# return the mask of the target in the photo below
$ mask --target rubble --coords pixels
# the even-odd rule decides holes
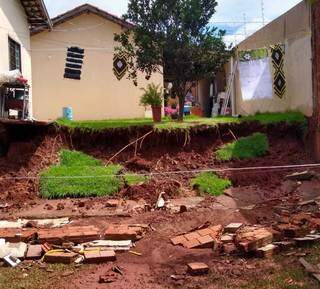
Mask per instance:
[[[44,256],[43,261],[47,263],[50,263],[55,264],[53,263],[69,264],[74,263],[76,259],[78,256],[78,254],[73,252],[67,252],[63,250],[54,250],[47,252]]]
[[[300,258],[299,261],[300,263],[311,276],[313,276],[320,284],[320,271],[319,267],[313,265],[308,262],[303,258]]]
[[[189,263],[188,266],[188,272],[192,275],[201,275],[208,274],[209,270],[209,266],[204,263]]]
[[[86,250],[84,252],[85,262],[88,263],[95,263],[112,262],[116,260],[116,255],[114,251],[108,250],[103,250],[100,248],[92,248],[94,249]]]
[[[276,254],[277,254],[279,249],[278,246],[277,246],[273,244],[269,244],[265,246],[256,250],[256,256],[260,258],[268,258],[272,257]]]
[[[237,232],[242,226],[243,228],[243,223],[232,223],[228,225],[227,225],[224,230],[225,233],[229,233],[233,234]]]
[[[173,238],[172,237],[171,241],[173,245],[181,245],[189,249],[198,248],[210,248],[217,249],[218,245],[218,240],[220,237],[222,231],[222,227],[223,226],[220,225],[216,226],[212,226],[208,228],[199,230]]]
[[[28,260],[32,260],[41,259],[43,253],[43,249],[41,245],[28,245],[27,253],[26,254],[25,258]]]

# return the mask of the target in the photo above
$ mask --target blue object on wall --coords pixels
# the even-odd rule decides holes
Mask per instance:
[[[63,110],[63,118],[70,120],[73,120],[73,112],[72,107],[64,107]]]

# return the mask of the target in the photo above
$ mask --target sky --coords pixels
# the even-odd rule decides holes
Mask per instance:
[[[218,2],[217,11],[212,20],[212,24],[217,27],[226,30],[227,34],[225,41],[229,44],[233,44],[238,43],[263,26],[263,18],[265,24],[271,21],[287,11],[302,0],[217,0]],[[50,16],[54,17],[84,3],[89,3],[118,16],[123,15],[126,11],[129,0],[45,0]]]

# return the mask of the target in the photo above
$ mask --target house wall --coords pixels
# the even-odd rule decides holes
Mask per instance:
[[[130,118],[144,117],[145,109],[138,104],[142,93],[141,88],[152,82],[163,85],[163,77],[161,73],[154,74],[148,82],[143,76],[139,74],[138,87],[134,86],[132,82],[125,77],[119,82],[113,73],[113,54],[115,45],[114,38],[114,33],[121,33],[121,27],[114,23],[94,14],[90,13],[81,15],[54,27],[53,32],[45,31],[35,35],[31,39],[34,88],[33,86],[34,104],[34,116],[40,120],[54,120],[62,116],[63,107],[72,107],[75,120]],[[82,70],[81,80],[72,80],[63,78],[68,46],[78,46],[85,49],[85,55]]]
[[[289,11],[260,30],[239,44],[238,50],[248,50],[261,48],[280,43],[286,44],[285,70],[287,85],[286,95],[282,100],[276,96],[271,99],[260,99],[245,101],[242,98],[239,77],[239,71],[237,71],[235,79],[235,92],[236,114],[253,114],[257,112],[276,112],[290,110],[299,110],[308,116],[312,116],[313,107],[312,70],[312,46],[311,41],[312,37],[311,28],[311,9],[306,0],[302,2]]]
[[[31,58],[30,47],[30,37],[29,26],[25,12],[19,0],[0,0],[0,67],[0,72],[5,72],[9,71],[9,54],[8,37],[10,37],[21,45],[22,74],[28,81],[32,88]],[[29,113],[32,115],[32,105],[30,105]],[[31,94],[30,96],[30,102],[32,101]]]

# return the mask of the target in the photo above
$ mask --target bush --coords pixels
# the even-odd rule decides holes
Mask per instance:
[[[269,148],[268,139],[266,135],[261,133],[256,133],[252,135],[247,137],[241,138],[237,141],[227,144],[223,146],[216,152],[216,156],[218,160],[223,161],[237,160],[250,159],[257,157],[262,156],[266,154]]]
[[[148,84],[147,89],[143,88],[141,89],[145,92],[144,93],[141,97],[140,101],[140,105],[145,106],[145,107],[150,105],[151,106],[155,106],[157,107],[162,106],[163,96],[163,89],[159,86],[161,85],[156,85],[152,83],[153,84]]]
[[[231,181],[227,179],[223,179],[217,176],[216,174],[212,173],[202,173],[196,177],[191,180],[191,184],[193,188],[198,190],[201,193],[207,193],[214,196],[218,196],[223,194],[225,189],[231,186],[232,185]]]

